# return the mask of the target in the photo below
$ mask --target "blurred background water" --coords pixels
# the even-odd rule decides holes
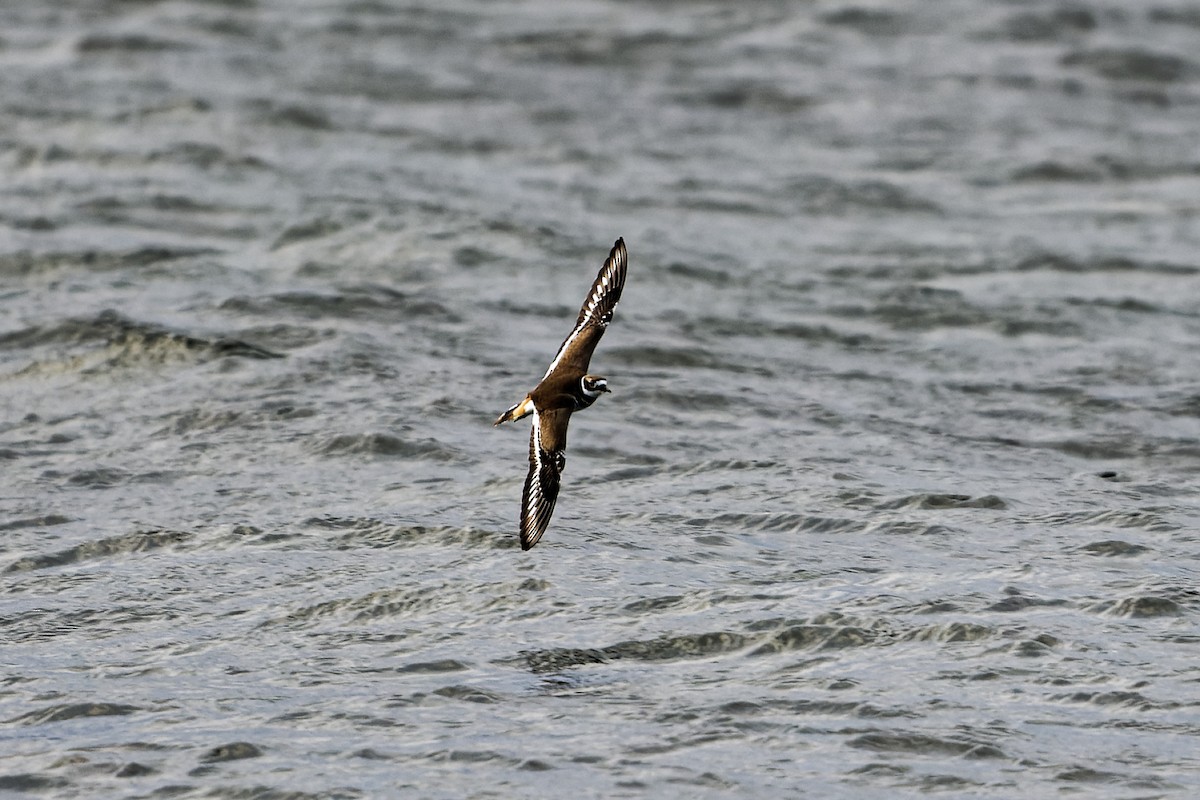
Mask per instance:
[[[567,795],[578,797],[1194,797],[1200,789],[1200,491],[1200,6],[1182,2],[591,2],[73,0],[0,5],[0,794],[7,797],[444,798]],[[624,300],[592,363],[614,392],[574,420],[563,489],[553,526],[535,551],[521,553],[515,532],[528,433],[490,423],[537,382],[616,236],[628,242],[631,264]]]

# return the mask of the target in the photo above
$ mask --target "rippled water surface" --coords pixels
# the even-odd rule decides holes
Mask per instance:
[[[496,797],[1197,797],[1200,772],[1200,10],[1185,2],[838,3],[148,1],[0,5],[0,795],[7,797],[253,798]],[[575,419],[557,516],[539,547],[523,554],[515,533],[528,433],[490,423],[540,377],[616,236],[630,246],[626,294],[592,364],[614,391]]]

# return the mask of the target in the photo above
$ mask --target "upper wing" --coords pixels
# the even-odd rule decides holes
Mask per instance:
[[[545,374],[543,380],[561,364],[572,365],[582,372],[586,372],[592,353],[613,316],[614,310],[621,296],[627,272],[628,258],[623,238],[618,238],[599,272],[581,309],[574,328],[561,345]]]
[[[529,469],[524,485],[520,518],[520,542],[523,550],[529,550],[539,541],[549,524],[559,491],[561,474],[565,465],[566,430],[570,415],[568,410],[551,410],[544,412],[534,412],[530,438]]]

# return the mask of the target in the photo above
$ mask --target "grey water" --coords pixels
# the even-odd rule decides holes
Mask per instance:
[[[17,798],[954,797],[1187,798],[1200,792],[1200,11],[1187,2],[774,2],[274,0],[0,3],[0,796]],[[614,390],[573,420],[562,493],[549,532],[532,552],[519,550],[516,517],[527,464],[528,429],[490,423],[538,381],[618,235],[631,254],[626,293],[591,365]]]

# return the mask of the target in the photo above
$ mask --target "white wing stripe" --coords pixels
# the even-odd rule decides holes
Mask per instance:
[[[555,369],[568,349],[570,345],[587,326],[588,319],[586,320],[576,328],[564,342],[559,351],[543,376],[543,380]]]
[[[620,263],[620,259],[615,259],[611,262],[607,262],[602,275],[594,290],[589,297],[580,322],[564,342],[543,376],[543,381],[555,369],[570,346],[583,330],[591,324],[595,316],[596,309],[608,292],[610,281],[614,274],[614,270]],[[602,320],[599,324],[606,325]]]
[[[535,477],[530,487],[529,498],[528,519],[537,519],[541,496],[541,484],[540,480],[542,453],[540,434],[540,424],[539,415],[535,412],[533,416],[533,433],[535,445],[534,452]]]

